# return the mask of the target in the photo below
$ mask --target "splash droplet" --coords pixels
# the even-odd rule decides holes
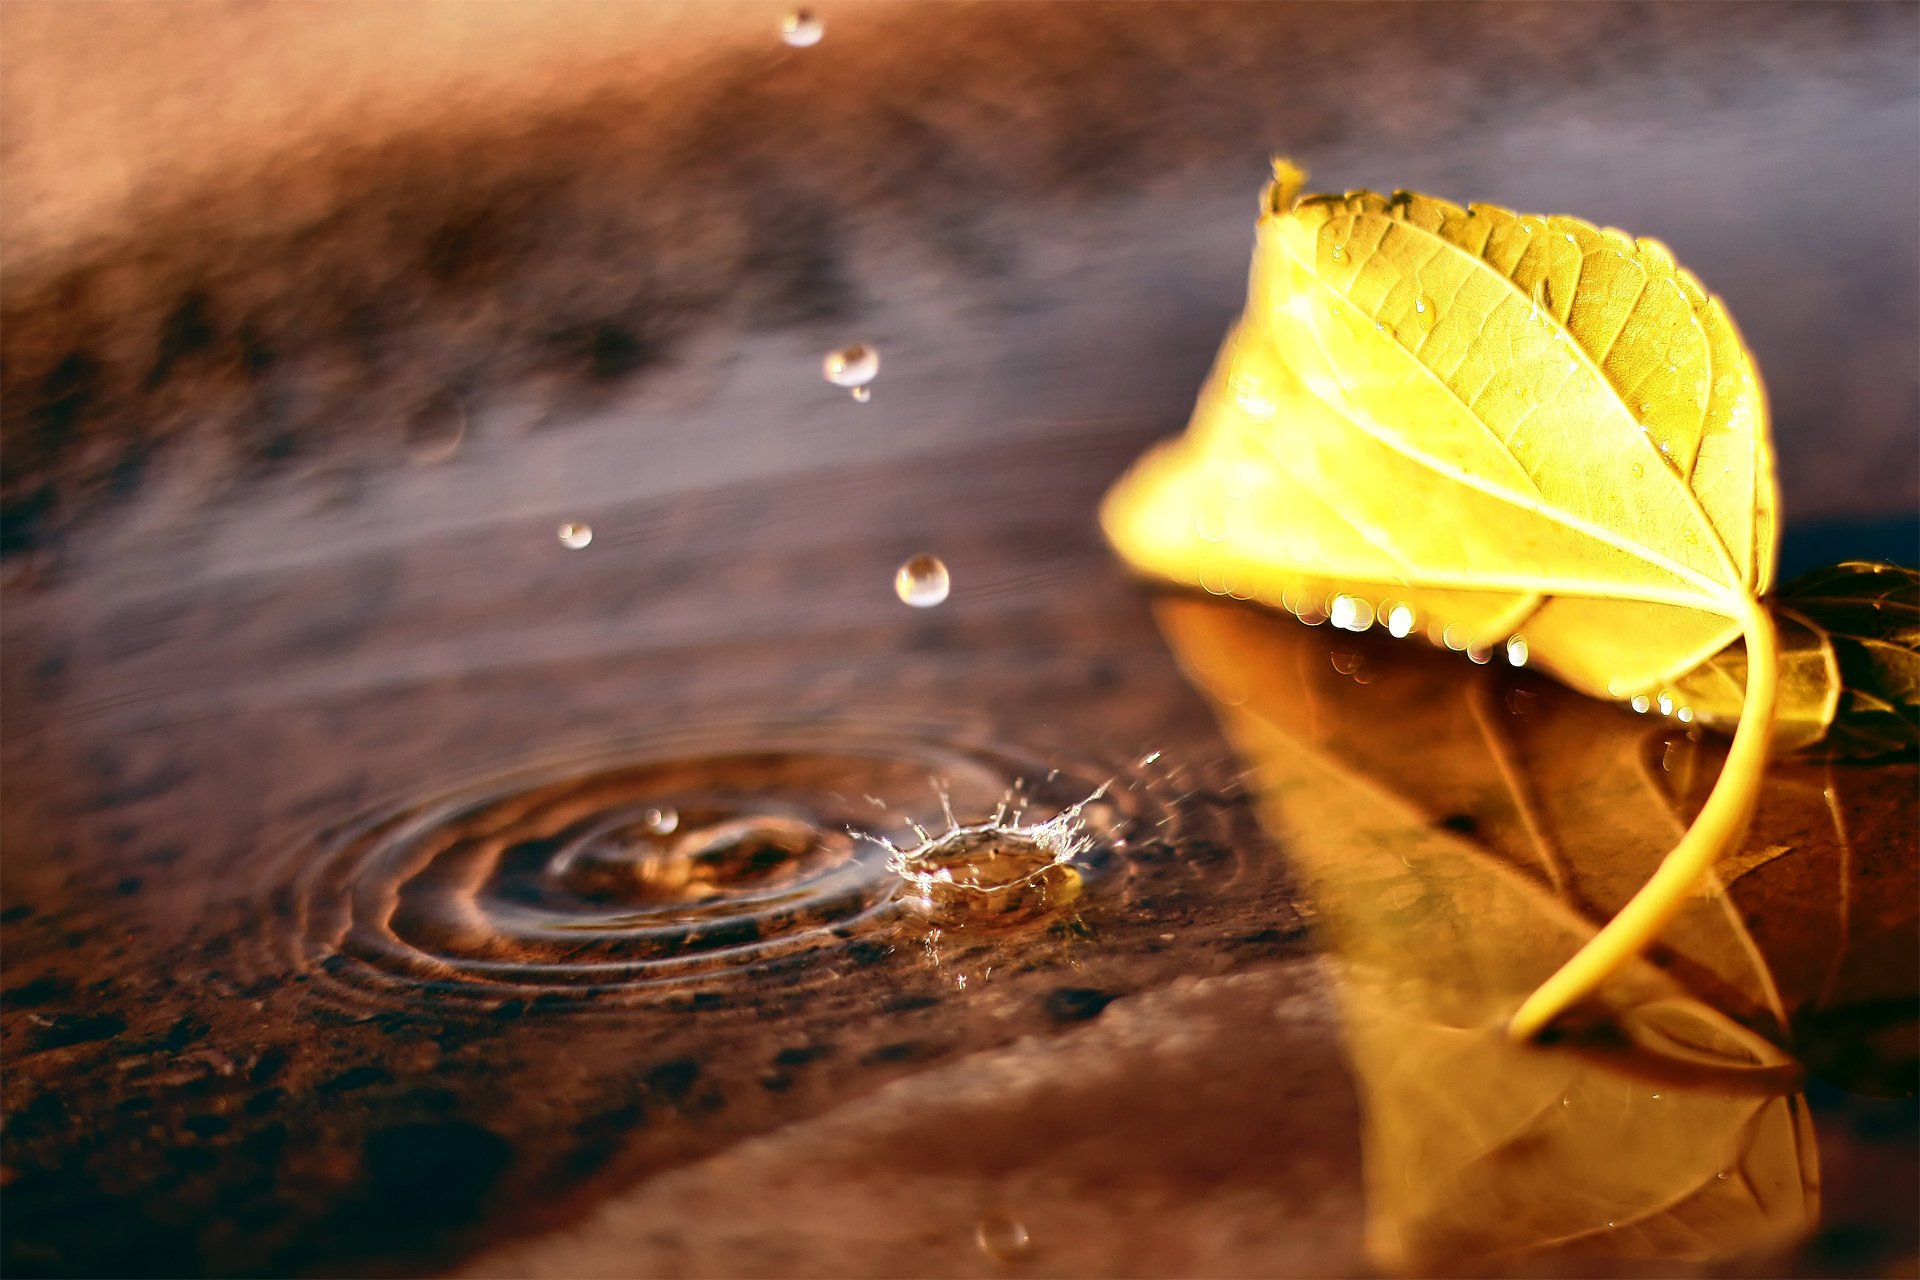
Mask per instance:
[[[557,536],[562,545],[573,550],[583,549],[591,543],[594,535],[591,526],[583,522],[566,522],[558,525]]]
[[[1519,635],[1513,635],[1506,644],[1506,656],[1509,664],[1517,668],[1526,666],[1529,656],[1529,646],[1524,637]]]
[[[1694,718],[1694,713],[1691,707],[1686,706],[1682,706],[1677,709],[1676,715],[1678,720],[1682,723],[1691,723]]]
[[[1643,714],[1649,710],[1651,702],[1647,695],[1636,695],[1631,700],[1630,705],[1635,712]]]
[[[880,358],[877,351],[868,345],[856,343],[830,352],[823,361],[823,375],[828,382],[843,388],[863,388],[877,376],[880,366]]]
[[[895,593],[906,604],[919,608],[927,608],[939,605],[948,598],[950,587],[950,576],[947,568],[941,560],[931,554],[921,553],[910,558],[900,566],[895,577]]]
[[[1669,694],[1663,693],[1658,696],[1657,705],[1661,715],[1665,716],[1672,715],[1674,708],[1674,702]]]
[[[817,44],[824,35],[824,24],[807,9],[797,9],[785,16],[780,23],[781,38],[789,47],[806,48]]]
[[[1412,609],[1404,604],[1397,604],[1391,610],[1388,617],[1387,627],[1390,634],[1396,638],[1404,638],[1412,632],[1415,624],[1415,616]]]

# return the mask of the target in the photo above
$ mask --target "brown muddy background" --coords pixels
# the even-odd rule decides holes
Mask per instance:
[[[1366,1162],[1389,1148],[1342,951],[1310,850],[1262,833],[1244,769],[1091,520],[1101,491],[1149,441],[1178,429],[1239,294],[1267,154],[1290,152],[1325,186],[1399,187],[1584,216],[1666,240],[1738,316],[1771,388],[1787,518],[1786,573],[1851,555],[1915,562],[1920,466],[1920,12],[1910,5],[822,5],[827,38],[804,51],[777,42],[778,6],[38,4],[0,6],[0,542],[5,546],[0,1224],[9,1274],[1241,1274],[1363,1273],[1386,1206]],[[661,986],[573,980],[521,994],[341,943],[336,917],[360,888],[339,852],[363,819],[523,772],[844,818],[822,758],[928,821],[936,775],[981,819],[999,787],[1058,768],[1056,806],[1117,778],[1106,841],[1073,908],[1018,930],[928,932],[896,913],[780,926],[808,944],[770,971],[713,965]],[[1451,1270],[1911,1274],[1915,1268],[1913,772],[1889,765],[1781,773],[1753,841],[1768,850],[1732,891],[1793,1016],[1783,1029],[1676,939],[1672,968],[1700,998],[1772,1036],[1811,1072],[1782,1102],[1810,1117],[1822,1186],[1817,1220],[1781,1234],[1785,1203],[1709,1214],[1629,1249],[1586,1222],[1543,1222],[1546,1256],[1444,1229],[1467,1206],[1436,1199],[1433,1266]],[[1258,621],[1343,676],[1377,662],[1437,698],[1484,696],[1577,729],[1527,767],[1551,790],[1575,758],[1670,761],[1662,726],[1453,658]],[[1503,856],[1495,781],[1450,757],[1409,774],[1417,740],[1325,691],[1297,740],[1439,830]],[[922,614],[892,598],[893,567],[924,549],[950,564],[953,599]],[[884,353],[870,405],[820,382],[820,355],[856,339]],[[1497,1149],[1483,1167],[1521,1205],[1564,1176]],[[1566,848],[1619,850],[1630,827],[1598,804],[1560,834]],[[411,939],[569,965],[433,919]],[[1650,1158],[1594,1140],[1585,1169]],[[589,549],[559,547],[560,520],[592,523]]]

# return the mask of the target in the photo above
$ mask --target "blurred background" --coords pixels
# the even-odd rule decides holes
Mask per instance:
[[[10,3],[0,9],[0,474],[6,1245],[12,1274],[396,1273],[471,1265],[496,1274],[1331,1273],[1368,1268],[1358,1100],[1300,894],[1234,790],[1241,771],[1092,522],[1098,495],[1149,442],[1178,430],[1243,291],[1257,197],[1276,152],[1311,169],[1310,189],[1396,188],[1584,218],[1662,240],[1731,308],[1772,394],[1789,574],[1842,558],[1920,559],[1920,10],[1909,4],[837,4],[539,3]],[[331,902],[406,895],[388,883],[303,881],[331,834],[382,805],[641,736],[646,759],[789,742],[799,725],[825,743],[909,740],[966,756],[984,796],[1023,773],[1131,781],[1120,821],[1155,829],[1179,876],[1143,854],[1089,903],[1104,943],[1066,958],[1014,941],[995,981],[893,937],[810,1022],[748,986],[703,1024],[653,1011],[589,1023],[502,997],[476,1020],[421,978],[350,1006],[317,996],[339,937],[314,924]],[[1685,1255],[1684,1268],[1912,1269],[1913,1108],[1834,1092],[1823,1105],[1827,1232],[1756,1265],[1731,1244]],[[953,597],[925,613],[894,598],[894,568],[918,551],[946,560]],[[866,404],[820,378],[822,356],[857,341],[882,355]],[[563,521],[592,527],[579,550],[555,538]]]

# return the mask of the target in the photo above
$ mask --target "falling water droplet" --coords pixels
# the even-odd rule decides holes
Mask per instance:
[[[818,43],[824,34],[824,24],[807,9],[797,9],[785,16],[780,23],[781,38],[789,47],[800,48],[810,47]]]
[[[1027,1255],[1031,1245],[1030,1235],[1022,1223],[1006,1214],[995,1212],[984,1215],[976,1224],[975,1239],[980,1251],[994,1262],[1004,1266],[1012,1263]]]
[[[828,382],[843,388],[863,388],[877,376],[880,366],[880,358],[877,351],[868,345],[856,343],[830,352],[823,360],[823,375]]]
[[[910,558],[899,567],[895,579],[896,594],[905,603],[918,608],[927,608],[939,605],[949,596],[950,580],[948,569],[941,560],[931,554],[921,553]]]
[[[1506,647],[1506,656],[1509,663],[1516,668],[1525,666],[1529,656],[1529,646],[1524,637],[1519,635],[1514,635],[1508,641]]]
[[[593,540],[593,529],[585,522],[566,522],[558,525],[557,534],[560,543],[569,549],[577,550],[586,548]]]

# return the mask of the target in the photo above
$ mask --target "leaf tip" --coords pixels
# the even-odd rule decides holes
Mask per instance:
[[[1264,205],[1266,212],[1284,213],[1290,210],[1308,178],[1308,171],[1285,156],[1275,155],[1271,160],[1273,180],[1267,189]]]

